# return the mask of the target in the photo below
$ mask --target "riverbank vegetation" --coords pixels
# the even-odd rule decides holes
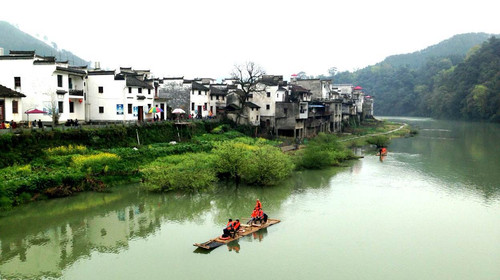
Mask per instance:
[[[75,135],[66,135],[61,132],[45,132],[51,137],[38,132],[30,136],[22,135],[21,138],[28,138],[30,143],[36,139],[40,141],[40,147],[32,147],[38,150],[37,154],[2,169],[0,174],[0,209],[8,209],[13,206],[40,199],[68,196],[81,191],[104,191],[106,187],[114,184],[141,181],[143,187],[151,191],[200,190],[211,187],[216,181],[231,181],[253,185],[272,185],[291,175],[295,169],[316,169],[332,166],[337,166],[343,161],[354,158],[350,149],[334,134],[321,134],[309,140],[307,145],[294,153],[283,153],[280,147],[281,141],[249,137],[244,134],[245,129],[236,130],[228,124],[202,124],[192,123],[190,127],[174,127],[170,124],[172,130],[165,133],[162,141],[160,136],[155,136],[154,141],[141,136],[143,145],[136,145],[137,135],[150,135],[166,130],[164,126],[150,126],[151,131],[141,134],[138,128],[117,127],[115,131],[100,132],[70,131],[66,133],[84,135],[82,139],[72,144],[64,144]],[[7,154],[20,153],[12,147],[27,147],[26,143],[11,141],[11,149],[7,149]],[[103,135],[114,135],[104,142]],[[180,137],[183,141],[178,143],[172,141]],[[55,139],[50,147],[50,138]],[[94,136],[100,139],[90,141]],[[118,137],[117,141],[113,141],[112,137]]]

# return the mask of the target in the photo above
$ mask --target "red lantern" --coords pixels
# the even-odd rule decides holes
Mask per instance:
[[[79,103],[82,103],[83,101],[83,99],[79,99]]]

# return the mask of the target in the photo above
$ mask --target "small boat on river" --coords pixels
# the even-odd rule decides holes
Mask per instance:
[[[222,239],[221,236],[211,239],[203,243],[195,243],[192,245],[203,249],[210,250],[218,247],[240,238],[258,231],[261,229],[271,226],[280,222],[280,220],[276,219],[268,219],[266,223],[262,224],[258,224],[253,223],[252,225],[242,224],[238,232],[234,238],[230,237],[226,239]]]

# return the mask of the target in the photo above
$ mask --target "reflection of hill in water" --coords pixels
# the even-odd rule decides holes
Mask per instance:
[[[90,257],[93,252],[110,253],[117,253],[128,248],[130,239],[145,238],[160,229],[161,225],[167,222],[203,222],[203,216],[208,212],[212,212],[214,223],[224,225],[228,217],[237,218],[249,217],[254,206],[256,198],[260,198],[263,203],[264,210],[271,216],[279,211],[281,206],[292,194],[310,189],[320,189],[328,187],[329,180],[337,171],[331,169],[325,170],[299,172],[294,176],[277,186],[262,187],[227,184],[219,186],[211,192],[199,194],[152,194],[144,193],[133,186],[117,188],[110,193],[83,193],[75,197],[38,202],[18,208],[7,216],[0,218],[0,270],[3,277],[33,279],[45,277],[61,277],[61,271],[83,257]]]
[[[444,180],[450,189],[455,188],[466,188],[482,196],[486,201],[499,196],[500,190],[498,182],[500,181],[500,172],[498,172],[498,159],[500,155],[500,149],[498,149],[498,139],[500,139],[500,125],[493,123],[485,123],[450,121],[427,121],[418,123],[420,133],[415,137],[392,141],[390,149],[399,153],[398,160],[402,162],[410,162],[414,168],[420,169],[424,173]],[[415,154],[421,155],[418,159],[408,157]]]

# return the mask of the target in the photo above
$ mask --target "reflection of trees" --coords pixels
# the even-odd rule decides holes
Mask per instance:
[[[499,195],[500,191],[498,184],[500,177],[498,170],[498,139],[500,139],[500,129],[498,124],[485,123],[436,121],[423,124],[425,128],[420,130],[418,137],[403,139],[398,139],[391,144],[391,148],[395,148],[404,153],[421,155],[418,161],[411,165],[423,172],[444,180],[455,188],[464,187],[474,191],[488,200]],[[412,162],[417,160],[411,158]]]
[[[145,238],[160,229],[161,225],[168,221],[182,222],[189,221],[201,221],[207,212],[212,212],[217,222],[223,225],[228,217],[237,218],[249,217],[258,197],[262,201],[265,212],[271,216],[276,213],[291,194],[313,188],[324,188],[328,186],[329,179],[337,172],[333,170],[300,172],[276,186],[261,187],[230,184],[216,187],[213,191],[197,194],[180,194],[176,193],[160,194],[144,193],[133,186],[117,188],[110,193],[84,193],[75,197],[39,202],[19,208],[9,216],[0,218],[0,270],[5,278],[28,278],[32,279],[61,276],[61,271],[83,257],[90,257],[93,252],[116,253],[128,247],[131,238]],[[261,230],[257,237],[263,237],[267,231]],[[21,272],[18,267],[23,267]]]
[[[3,277],[37,278],[44,276],[58,277],[63,269],[83,257],[89,257],[93,251],[111,253],[117,253],[122,249],[128,247],[128,241],[133,238],[144,238],[159,229],[162,223],[166,220],[183,221],[195,219],[211,208],[209,195],[178,195],[172,194],[162,195],[138,193],[135,187],[126,187],[109,194],[89,193],[67,199],[55,200],[29,205],[11,216],[0,219],[0,242],[1,246],[0,259],[0,269]],[[13,224],[20,225],[15,227],[10,226]],[[18,267],[24,267],[21,272]]]

